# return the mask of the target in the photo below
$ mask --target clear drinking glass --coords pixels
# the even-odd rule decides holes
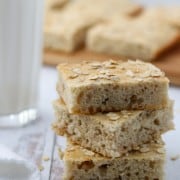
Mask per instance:
[[[43,0],[0,0],[0,127],[16,127],[24,125],[32,121],[36,120],[37,116],[38,85],[39,83],[39,75],[41,63],[42,45],[42,38],[43,4],[44,6]]]

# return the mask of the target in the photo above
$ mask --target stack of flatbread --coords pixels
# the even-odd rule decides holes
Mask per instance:
[[[75,52],[82,47],[93,53],[115,55],[120,57],[136,59],[141,59],[145,61],[151,61],[156,59],[165,52],[180,42],[180,7],[160,7],[144,9],[139,5],[132,1],[128,0],[52,0],[48,0],[46,4],[46,15],[44,31],[45,37],[45,49],[47,50],[69,53]]]

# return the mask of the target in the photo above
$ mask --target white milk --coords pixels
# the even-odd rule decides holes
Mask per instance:
[[[39,77],[39,73],[41,61],[42,41],[42,34],[43,0],[0,0],[0,127],[1,125],[1,118],[11,114],[17,114],[25,110],[36,109],[37,105],[38,83]]]

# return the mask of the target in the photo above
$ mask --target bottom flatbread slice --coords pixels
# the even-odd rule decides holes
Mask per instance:
[[[74,145],[68,142],[68,146],[65,152],[63,159],[65,163],[65,167],[64,180],[100,180],[98,179],[105,180],[142,180],[140,179],[147,180],[162,180],[164,175],[163,169],[165,157],[164,145],[160,144],[153,144],[148,147],[150,148],[143,148],[141,152],[136,151],[131,153],[126,156],[119,158],[109,158],[101,156],[100,155],[88,150],[76,145]]]

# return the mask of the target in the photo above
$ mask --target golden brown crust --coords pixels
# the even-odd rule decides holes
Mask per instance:
[[[80,64],[61,64],[57,67],[59,74],[59,78],[57,86],[57,90],[59,94],[63,99],[67,106],[69,112],[73,113],[89,113],[91,114],[100,111],[102,112],[117,111],[124,109],[130,110],[131,109],[153,109],[162,108],[167,105],[167,96],[168,80],[165,76],[164,73],[154,66],[148,63],[145,63],[141,61],[126,61],[128,62],[110,60],[103,62],[84,62]]]
[[[169,49],[171,49],[173,46],[178,44],[179,41],[180,43],[180,33],[178,34],[161,49],[159,49],[159,52],[158,50],[154,56],[155,59],[154,60],[156,59],[157,61],[157,58],[161,56],[163,53]]]

